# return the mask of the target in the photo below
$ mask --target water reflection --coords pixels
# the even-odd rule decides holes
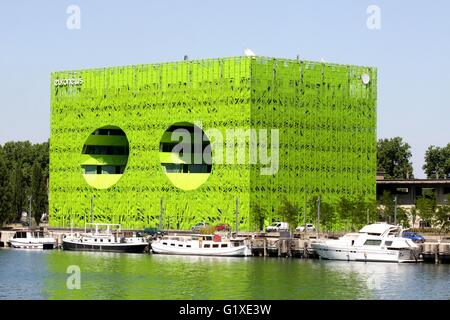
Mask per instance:
[[[48,258],[48,263],[55,276],[47,284],[47,293],[54,299],[113,299],[117,298],[130,299],[343,299],[368,298],[365,283],[358,280],[354,273],[350,274],[330,271],[317,262],[287,259],[237,258],[152,255],[96,254],[85,252],[56,252]],[[82,274],[82,290],[69,290],[65,289],[66,268],[72,264],[80,266]]]
[[[450,265],[374,263],[265,258],[248,258],[205,257],[103,253],[52,251],[27,252],[14,250],[0,250],[0,290],[1,298],[54,299],[450,299]],[[70,265],[79,266],[81,271],[81,290],[69,290],[66,285],[68,275],[66,271]]]
[[[46,252],[31,250],[22,250],[0,249],[0,300],[7,299],[45,299],[48,297],[41,291],[45,284],[45,280],[48,274],[46,259],[48,251]]]
[[[364,282],[373,299],[450,299],[450,266],[419,263],[406,264],[390,263],[375,263],[335,261],[322,261],[321,265],[330,271],[341,274],[353,275],[363,282]]]

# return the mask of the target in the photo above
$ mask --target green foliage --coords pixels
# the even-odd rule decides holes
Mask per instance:
[[[320,225],[315,228],[320,227],[320,231],[329,231],[333,230],[334,225],[336,221],[336,214],[333,205],[325,201],[321,197],[320,202]],[[313,196],[309,202],[309,207],[311,208],[311,212],[316,222],[318,217],[318,206],[319,208],[318,196]]]
[[[290,231],[294,230],[296,227],[298,223],[299,213],[299,208],[292,203],[286,198],[285,197],[282,204],[279,209],[278,213],[281,218],[281,220],[288,223],[291,230]]]
[[[348,230],[349,229],[353,231],[358,230],[369,222],[370,223],[375,221],[373,220],[377,220],[375,216],[376,212],[376,203],[374,202],[364,201],[364,199],[353,200],[343,197],[339,202],[336,208],[338,213],[338,215],[345,224],[345,229]]]
[[[0,150],[0,227],[4,223],[9,221],[13,218],[12,213],[12,205],[11,200],[12,194],[10,185],[9,180],[9,176],[5,160],[1,148]]]
[[[377,209],[378,207],[376,199],[375,199],[370,201],[370,200],[366,202],[366,219],[367,217],[367,212],[368,214],[368,221],[365,221],[369,223],[374,223],[379,221],[378,211]]]
[[[409,228],[410,226],[409,217],[406,210],[405,209],[401,207],[397,207],[397,211],[396,215],[397,223],[405,228]]]
[[[397,205],[397,208],[395,208],[395,199],[388,191],[384,191],[383,194],[378,203],[378,216],[380,221],[384,221],[388,223],[396,223],[401,225],[404,227],[409,227],[410,225],[409,220],[409,216],[406,210],[401,207]]]
[[[394,199],[391,194],[387,191],[384,191],[378,203],[379,204],[378,208],[379,218],[380,221],[390,222],[392,217],[394,216],[394,208],[395,206]]]
[[[26,206],[26,186],[22,171],[22,163],[19,159],[18,162],[13,164],[13,170],[11,174],[10,180],[12,193],[12,208],[17,218],[21,213],[21,212],[25,210]]]
[[[369,202],[364,201],[364,199],[358,199],[355,203],[355,211],[352,218],[352,230],[358,230],[363,226],[367,224],[367,214],[369,214],[369,221],[370,219],[370,215],[371,207]]]
[[[450,228],[450,205],[442,205],[437,208],[434,221],[435,221],[436,225],[441,229],[441,231],[447,232]]]
[[[378,140],[377,149],[377,170],[385,172],[385,177],[393,179],[404,179],[413,177],[413,171],[412,164],[410,161],[412,155],[409,144],[403,141],[402,137],[396,137],[389,139],[382,139]]]
[[[36,161],[32,167],[32,171],[30,191],[32,198],[32,209],[33,215],[37,224],[38,224],[43,213],[47,213],[47,205],[48,199],[46,191],[46,179],[43,175],[42,169],[40,163]]]
[[[448,180],[450,177],[450,143],[443,147],[429,146],[425,154],[425,162],[423,166],[424,171],[429,179],[447,178]]]
[[[32,144],[28,141],[23,141],[19,142],[6,142],[1,149],[1,157],[5,166],[3,173],[0,173],[0,178],[3,184],[7,185],[7,191],[3,192],[1,207],[3,212],[9,211],[3,214],[2,221],[13,222],[18,219],[22,211],[29,211],[27,200],[28,196],[34,193],[37,195],[37,208],[42,208],[39,210],[46,210],[47,199],[45,182],[48,177],[49,167],[49,144],[46,142],[39,144]],[[33,172],[33,163],[40,167],[40,172]],[[35,177],[33,182],[33,174],[39,174],[39,184]]]
[[[415,206],[414,205],[411,209],[410,213],[412,222],[412,226],[415,226],[416,221],[418,214],[417,207]]]
[[[432,192],[431,194],[423,195],[417,198],[416,202],[416,206],[418,214],[422,220],[432,224],[435,216],[437,207],[435,195]]]
[[[263,231],[264,227],[265,219],[267,215],[267,211],[260,206],[260,205],[256,203],[251,206],[250,219],[251,219],[252,229],[254,230]]]

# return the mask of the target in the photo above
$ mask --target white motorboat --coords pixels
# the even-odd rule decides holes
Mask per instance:
[[[43,231],[39,230],[40,231],[25,230],[23,231],[16,231],[14,237],[10,240],[10,244],[12,248],[29,249],[54,249],[56,246],[56,241],[54,238],[45,236]]]
[[[349,233],[336,240],[322,240],[311,243],[311,246],[314,250],[321,258],[333,260],[362,261],[393,262],[417,262],[419,259],[418,246],[410,239],[400,237],[401,231],[401,227],[384,223],[376,223],[365,226],[357,233]]]
[[[129,236],[122,232],[119,224],[104,224],[98,223],[96,224],[86,224],[85,232],[80,234],[72,234],[64,238],[62,245],[64,250],[77,251],[92,251],[113,252],[142,253],[148,245],[147,240],[143,237],[139,237],[135,235]],[[87,232],[86,228],[90,225],[94,227],[92,232]]]
[[[164,254],[185,255],[214,256],[251,256],[251,250],[248,245],[245,244],[245,239],[239,238],[223,239],[220,235],[216,234],[217,235],[204,235],[182,236],[166,236],[151,243],[152,252]]]

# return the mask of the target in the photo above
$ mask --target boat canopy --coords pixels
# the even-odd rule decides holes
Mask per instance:
[[[388,231],[392,231],[398,229],[398,227],[397,226],[385,223],[377,223],[373,224],[367,225],[366,226],[361,229],[360,229],[359,233],[365,233],[373,235],[381,235],[387,232]]]

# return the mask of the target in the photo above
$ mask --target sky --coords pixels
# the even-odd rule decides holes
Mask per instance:
[[[54,71],[110,66],[153,63],[182,60],[186,53],[190,59],[212,58],[243,55],[243,50],[248,47],[258,55],[282,58],[295,58],[298,54],[301,59],[378,67],[377,138],[402,137],[412,147],[414,175],[418,178],[425,178],[422,168],[425,152],[429,145],[443,146],[450,142],[450,2],[445,0],[424,1],[380,0],[242,1],[231,0],[223,1],[132,1],[84,1],[80,0],[64,1],[41,0],[37,1],[1,0],[0,8],[0,145],[7,141],[28,140],[36,143],[46,141],[50,133],[50,73]],[[67,22],[73,21],[73,12],[66,12],[72,4],[80,9],[79,29],[68,28]]]

